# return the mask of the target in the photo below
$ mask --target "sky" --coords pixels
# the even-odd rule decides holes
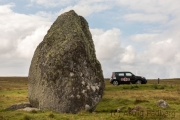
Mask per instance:
[[[144,76],[148,79],[165,78],[180,78],[180,6],[180,0],[0,0],[0,76],[28,76],[29,69],[33,54],[37,46],[43,39],[51,25],[57,18],[61,14],[70,10],[74,10],[77,14],[82,16],[87,20],[93,39],[95,45],[96,55],[101,64],[103,72],[105,78],[110,78],[112,73],[118,71],[130,71],[136,75]]]

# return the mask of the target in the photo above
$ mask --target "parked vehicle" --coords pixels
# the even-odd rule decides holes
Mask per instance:
[[[124,72],[112,72],[112,75],[110,79],[110,83],[116,86],[120,84],[131,84],[129,83],[134,84],[146,84],[147,82],[146,78],[141,76],[137,76],[132,73],[128,71]]]

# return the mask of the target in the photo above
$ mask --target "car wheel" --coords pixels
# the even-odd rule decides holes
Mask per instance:
[[[141,80],[137,80],[136,84],[142,84],[142,81]]]
[[[113,80],[113,85],[116,86],[120,85],[119,84],[119,82],[115,80],[114,82]]]

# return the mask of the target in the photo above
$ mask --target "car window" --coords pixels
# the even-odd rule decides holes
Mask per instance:
[[[118,73],[118,76],[124,76],[124,73]]]
[[[126,76],[131,77],[133,75],[130,73],[126,73],[125,72]]]

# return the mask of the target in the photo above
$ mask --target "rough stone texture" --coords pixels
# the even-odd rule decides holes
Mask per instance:
[[[168,108],[169,106],[167,102],[163,100],[159,100],[157,103],[158,106],[162,108]]]
[[[31,107],[30,103],[29,102],[26,102],[22,103],[14,104],[4,110],[15,110],[22,109],[27,107]]]
[[[41,111],[39,109],[30,107],[27,107],[19,110],[30,112],[37,111]]]
[[[101,67],[101,65],[96,57],[94,45],[87,21],[81,16],[79,16],[72,10],[59,16],[48,31],[43,40],[39,45],[36,50],[32,59],[28,79],[29,79],[28,94],[29,100],[31,105],[42,110],[47,109],[59,112],[66,113],[76,113],[82,110],[90,111],[90,112],[94,110],[97,104],[98,104],[102,97],[105,85]]]

